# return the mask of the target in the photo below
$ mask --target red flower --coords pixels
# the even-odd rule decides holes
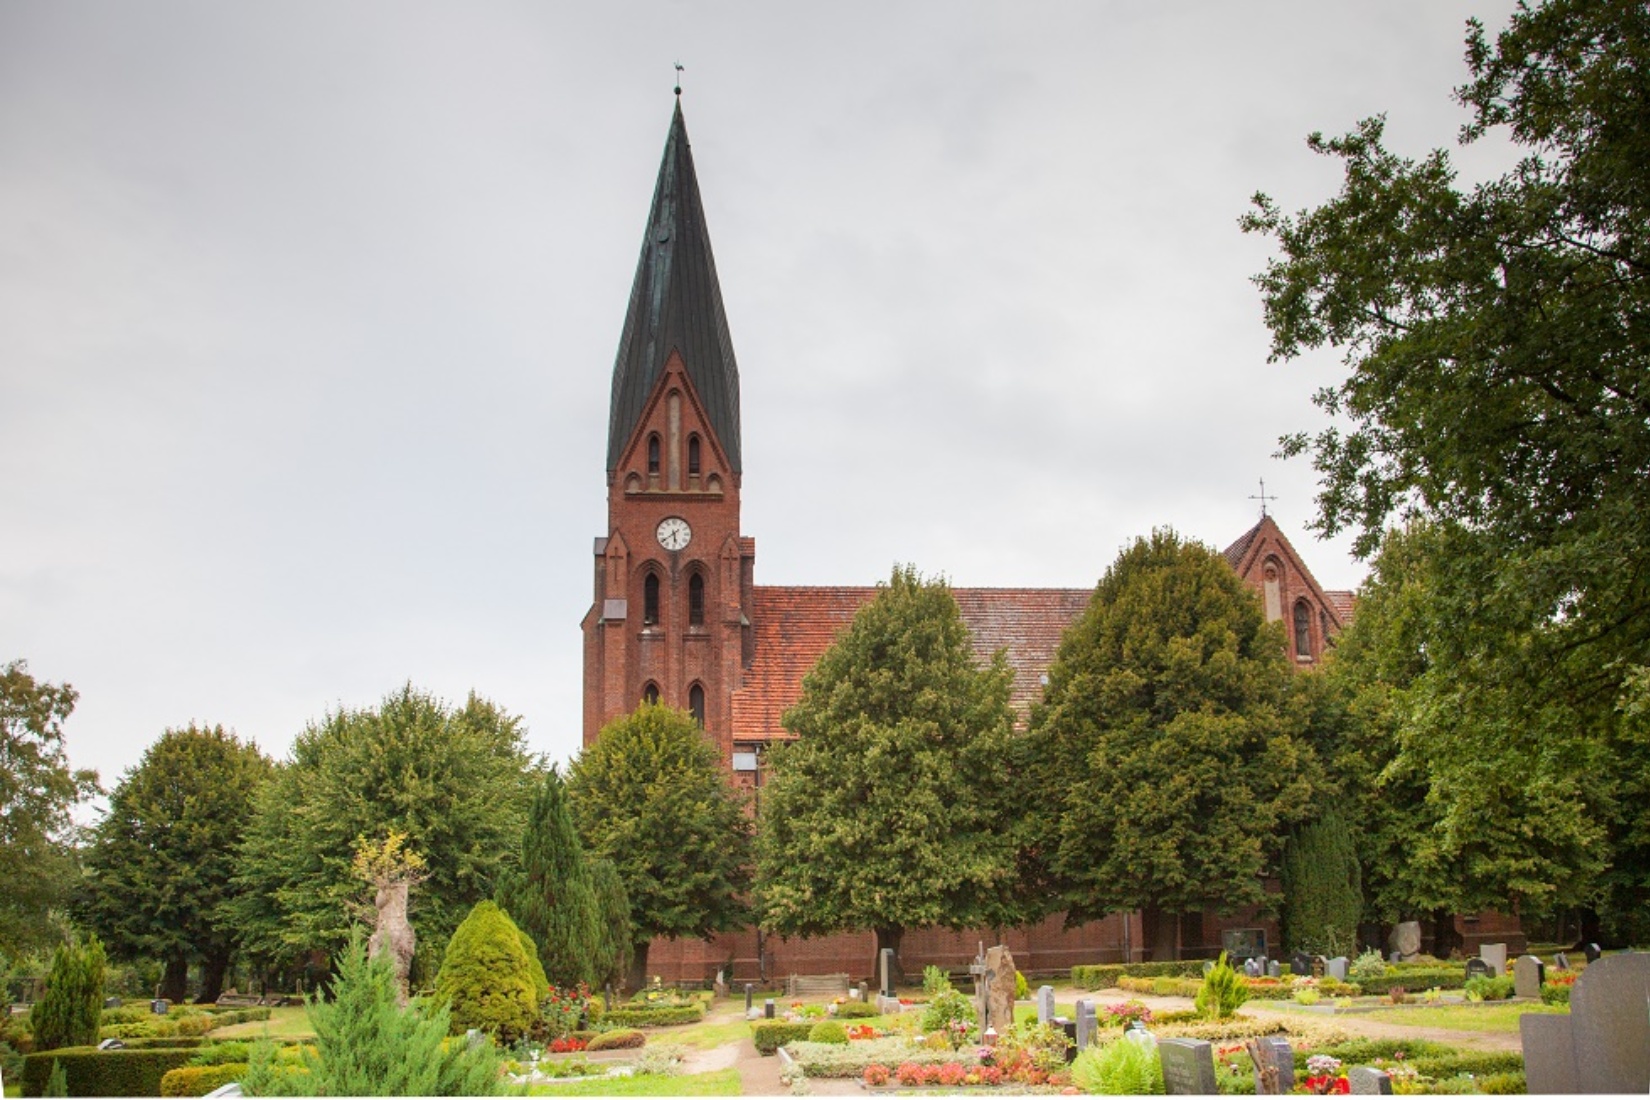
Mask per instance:
[[[866,1067],[863,1074],[864,1083],[871,1087],[878,1087],[886,1085],[890,1078],[890,1070],[886,1067],[879,1064],[871,1064]]]

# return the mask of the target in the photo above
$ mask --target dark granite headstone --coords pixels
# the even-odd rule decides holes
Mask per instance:
[[[1558,952],[1555,957],[1554,965],[1556,969],[1565,970],[1571,969],[1566,953],[1562,952]]]
[[[1515,996],[1522,998],[1540,998],[1545,975],[1545,966],[1538,957],[1531,955],[1518,956],[1512,966]]]
[[[1158,1047],[1163,1073],[1166,1095],[1212,1095],[1217,1093],[1217,1088],[1212,1045],[1208,1041],[1175,1038],[1159,1040]]]
[[[1256,1093],[1265,1095],[1290,1093],[1295,1083],[1295,1075],[1293,1054],[1287,1039],[1276,1037],[1263,1037],[1255,1040],[1260,1056],[1255,1065]],[[1265,1072],[1269,1067],[1273,1072],[1269,1075]]]
[[[1298,976],[1310,976],[1312,972],[1312,957],[1304,952],[1297,952],[1291,956],[1290,964],[1293,975]]]
[[[1391,1078],[1387,1072],[1375,1068],[1359,1066],[1349,1070],[1347,1075],[1349,1080],[1351,1094],[1364,1095],[1389,1095],[1393,1093]]]
[[[754,986],[750,983],[745,983],[744,987],[745,1001],[745,1008],[748,1014],[753,1006],[753,996]]]
[[[767,998],[764,1003],[763,1010],[763,1015],[765,1019],[776,1019],[776,1007],[774,998]]]
[[[1066,1036],[1068,1043],[1065,1054],[1067,1063],[1074,1061],[1077,1053],[1078,1027],[1077,1021],[1063,1017],[1056,1017],[1055,1023]]]
[[[1467,960],[1465,967],[1465,978],[1469,980],[1476,977],[1489,977],[1493,976],[1490,965],[1481,958],[1475,957]]]
[[[1590,943],[1585,946],[1584,952],[1587,962],[1592,963],[1598,961],[1602,955],[1602,950],[1597,943]]]

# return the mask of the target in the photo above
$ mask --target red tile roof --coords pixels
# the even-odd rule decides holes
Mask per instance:
[[[754,659],[732,701],[734,739],[786,736],[779,719],[800,696],[802,679],[860,609],[876,595],[875,587],[755,587],[753,593]],[[1015,675],[1010,702],[1023,717],[1031,702],[1041,696],[1041,678],[1052,659],[1065,630],[1087,606],[1093,591],[1085,589],[952,588],[981,660],[1002,648]]]

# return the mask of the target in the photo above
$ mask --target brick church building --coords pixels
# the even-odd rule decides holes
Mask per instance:
[[[755,540],[741,531],[740,504],[742,470],[739,375],[679,101],[667,137],[614,368],[606,462],[608,510],[605,534],[594,541],[593,601],[584,621],[583,742],[590,745],[604,725],[649,699],[693,712],[740,784],[759,793],[763,746],[788,737],[780,717],[800,696],[802,677],[877,589],[868,587],[758,585]],[[982,658],[1002,648],[1014,672],[1013,704],[1025,715],[1064,632],[1090,602],[1091,589],[957,588],[952,590]],[[1224,552],[1233,569],[1259,592],[1269,620],[1283,620],[1291,656],[1301,666],[1314,665],[1353,612],[1351,592],[1323,590],[1275,523],[1265,516]],[[981,941],[1009,943],[1022,970],[1051,970],[1079,963],[1142,958],[1150,945],[1137,913],[1063,931],[1058,915],[1031,929],[907,932],[901,960],[908,973],[930,962],[956,968],[972,957]],[[796,973],[839,972],[866,977],[874,954],[871,932],[810,939],[763,937],[751,930],[706,941],[658,941],[650,948],[649,969],[667,979],[702,979],[731,962],[738,981]],[[1277,944],[1274,922],[1220,919],[1182,920],[1179,949],[1192,954],[1219,947],[1222,927],[1264,927]]]

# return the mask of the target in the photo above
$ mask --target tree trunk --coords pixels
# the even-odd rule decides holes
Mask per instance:
[[[904,931],[903,927],[891,926],[874,929],[875,948],[872,963],[872,976],[880,992],[881,986],[881,950],[892,949],[894,953],[891,980],[896,988],[903,980],[904,973],[900,957],[900,949]]]
[[[230,958],[228,950],[220,947],[212,949],[202,960],[202,985],[197,1001],[203,1004],[216,1002],[223,989],[224,978],[228,967]]]
[[[1171,961],[1179,958],[1179,914],[1166,911],[1156,906],[1142,907],[1143,933],[1148,959],[1152,961]]]
[[[187,990],[188,964],[186,956],[180,952],[167,958],[159,994],[163,998],[179,1004],[183,1003],[186,998]]]
[[[648,981],[647,972],[647,965],[650,943],[650,939],[644,939],[634,944],[630,968],[627,979],[628,992],[638,991],[646,987]]]

